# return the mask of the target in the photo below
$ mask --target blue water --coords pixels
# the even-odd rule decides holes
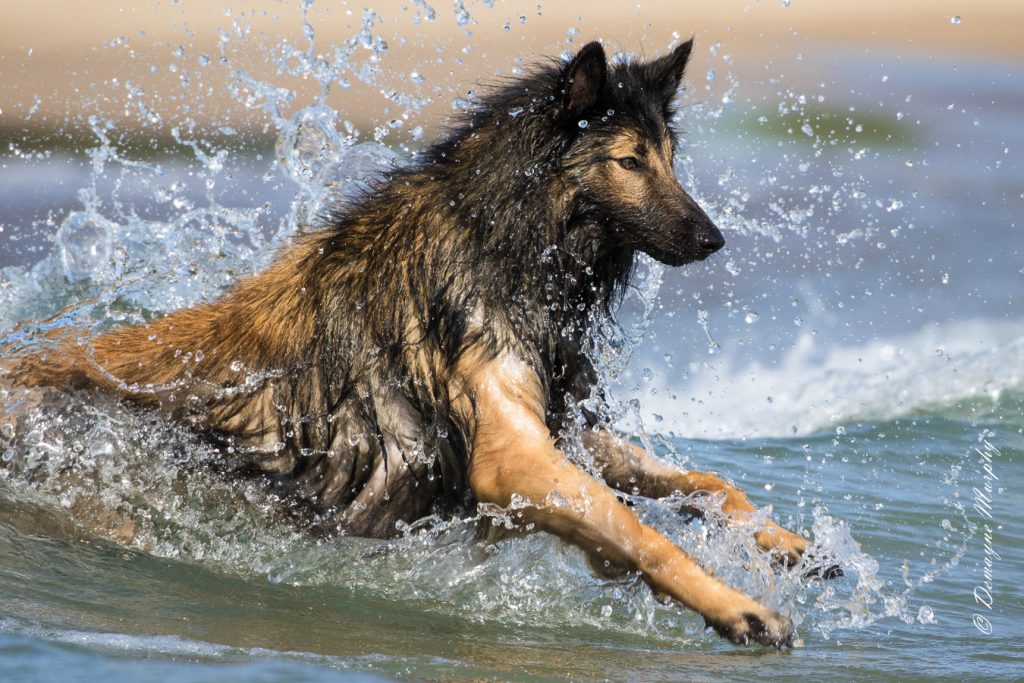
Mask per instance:
[[[200,465],[211,454],[191,434],[143,412],[96,397],[69,397],[56,408],[31,408],[32,446],[0,455],[31,470],[0,470],[0,656],[4,680],[222,680],[533,679],[1008,680],[1022,678],[1024,622],[1021,492],[1024,470],[1024,253],[1024,167],[1021,163],[1024,66],[832,50],[785,61],[758,83],[690,75],[682,177],[726,232],[728,248],[708,262],[672,271],[644,263],[619,315],[636,347],[614,382],[623,428],[678,465],[722,472],[788,527],[807,530],[847,571],[827,584],[771,569],[743,534],[681,521],[662,503],[637,501],[637,510],[723,578],[795,618],[801,647],[783,653],[723,644],[693,613],[657,603],[636,579],[597,580],[576,551],[539,534],[488,546],[474,540],[476,519],[437,522],[424,532],[389,543],[344,538],[320,544],[281,518],[258,486],[226,484]],[[99,293],[99,302],[71,311],[72,320],[105,322],[207,300],[263,263],[320,201],[353,188],[348,180],[396,154],[370,141],[350,147],[301,118],[284,118],[275,155],[230,157],[220,164],[185,155],[132,165],[120,160],[115,147],[98,145],[91,159],[5,155],[0,166],[0,330]],[[830,143],[821,132],[835,111],[889,132]],[[105,533],[85,530],[75,518],[109,511]],[[781,109],[798,111],[791,131],[770,121]],[[124,523],[133,528],[132,540],[117,542]],[[336,156],[309,154],[323,143]]]

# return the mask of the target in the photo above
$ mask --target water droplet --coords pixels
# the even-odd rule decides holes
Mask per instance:
[[[108,265],[111,249],[111,241],[110,226],[96,216],[80,211],[69,214],[62,223],[56,237],[61,260],[65,275],[69,281],[73,282],[89,278],[95,270],[103,269]]]
[[[584,129],[586,129],[589,125],[587,120],[580,120],[578,123],[579,128]]]
[[[961,22],[961,17],[958,15],[956,15],[951,18],[950,23],[953,25],[959,25]]]
[[[419,7],[427,21],[432,23],[436,18],[436,11],[428,4],[423,0],[413,0],[414,4]]]
[[[470,14],[466,9],[462,0],[455,0],[454,8],[456,24],[460,26],[465,26],[470,20]]]

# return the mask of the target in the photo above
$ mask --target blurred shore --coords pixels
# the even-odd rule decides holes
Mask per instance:
[[[352,62],[373,67],[372,85],[351,77],[350,89],[335,88],[328,104],[363,126],[408,110],[388,95],[397,92],[424,100],[416,122],[430,126],[452,111],[451,101],[490,76],[599,38],[618,49],[657,54],[675,39],[696,36],[698,46],[689,74],[700,76],[722,61],[712,62],[712,53],[731,56],[727,64],[738,79],[762,80],[773,59],[791,60],[802,51],[869,55],[878,49],[894,58],[913,57],[947,60],[999,60],[1015,64],[1024,62],[1024,43],[1017,34],[1024,23],[1024,4],[1018,0],[990,0],[978,3],[805,0],[690,2],[668,1],[580,3],[496,2],[491,9],[482,1],[466,0],[462,24],[450,2],[381,1],[370,3],[378,18],[371,17],[372,32],[389,46],[374,62],[372,50],[353,40]],[[257,133],[268,117],[259,107],[244,109],[230,90],[240,71],[295,91],[296,107],[309,103],[317,88],[310,79],[282,76],[271,57],[284,39],[301,48],[306,46],[300,2],[255,1],[244,3],[169,1],[133,6],[111,0],[83,3],[47,0],[13,4],[5,10],[5,38],[0,44],[0,79],[6,92],[0,107],[0,137],[50,149],[72,146],[90,114],[108,117],[123,131],[143,129],[165,137],[172,126],[191,121],[199,127],[230,127]],[[315,31],[318,56],[356,35],[367,18],[362,4],[320,2],[309,8],[308,25]]]

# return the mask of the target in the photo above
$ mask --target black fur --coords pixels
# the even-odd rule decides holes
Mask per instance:
[[[582,352],[596,311],[607,315],[628,280],[640,245],[626,243],[608,224],[616,219],[607,196],[593,196],[583,187],[573,187],[573,167],[604,161],[607,136],[627,128],[655,141],[670,133],[674,99],[693,43],[689,41],[655,62],[608,64],[599,43],[585,45],[568,65],[552,64],[494,90],[441,141],[429,149],[417,163],[378,180],[358,203],[339,208],[329,219],[319,250],[302,266],[312,298],[326,302],[318,314],[320,333],[314,370],[325,379],[327,395],[344,398],[358,393],[358,385],[383,381],[398,387],[420,416],[422,433],[448,433],[446,449],[433,442],[442,462],[423,476],[440,476],[450,500],[464,499],[465,476],[447,479],[465,470],[468,425],[453,424],[446,410],[446,377],[424,375],[407,364],[405,350],[414,345],[437,349],[445,361],[439,373],[449,372],[468,347],[485,347],[492,356],[507,350],[527,359],[548,389],[549,423],[557,429],[563,417],[566,391],[584,398],[595,378]],[[360,275],[339,283],[336,273],[349,271],[358,257]],[[691,229],[716,230],[698,208],[699,220]],[[345,498],[320,503],[345,507]],[[483,324],[469,323],[475,314]]]

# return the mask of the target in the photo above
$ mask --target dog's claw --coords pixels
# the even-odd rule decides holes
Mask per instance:
[[[844,576],[844,571],[839,564],[828,564],[820,562],[814,555],[795,556],[788,553],[772,554],[772,563],[777,567],[787,569],[800,569],[804,578],[819,578],[823,580],[828,580]]]
[[[771,526],[755,536],[762,549],[773,552],[773,562],[779,566],[789,568],[800,567],[803,571],[803,576],[809,578],[819,578],[826,580],[837,578],[844,575],[842,567],[834,563],[830,564],[820,561],[812,554],[807,554],[807,541],[799,536],[775,525]]]
[[[819,578],[825,580],[829,580],[844,576],[844,572],[841,566],[837,564],[823,565],[822,564],[809,566],[804,572],[804,577],[809,578]],[[813,557],[808,559],[813,562]]]
[[[752,640],[764,646],[779,649],[792,646],[794,635],[794,628],[791,620],[782,615],[766,610],[761,616],[750,612],[743,612],[735,617],[723,622],[717,623],[705,618],[706,625],[714,629],[720,636],[737,645],[748,645]]]
[[[787,567],[792,567],[800,562],[807,547],[807,541],[801,537],[769,522],[769,526],[755,535],[757,541],[762,550],[776,553],[776,562]]]

